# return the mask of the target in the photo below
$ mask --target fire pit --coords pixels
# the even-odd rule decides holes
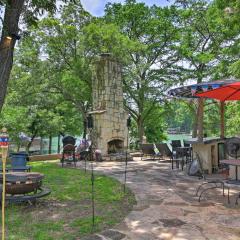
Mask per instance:
[[[18,194],[24,194],[28,193],[35,192],[40,188],[42,184],[42,180],[44,177],[44,175],[40,173],[32,172],[33,173],[25,172],[13,172],[11,173],[7,173],[6,176],[6,193],[9,194],[13,195]],[[0,174],[0,181],[2,184],[2,174]]]
[[[25,201],[35,201],[36,199],[47,195],[50,194],[50,190],[41,188],[44,175],[40,173],[36,172],[12,172],[6,174],[6,200],[18,202]],[[0,174],[0,183],[2,183],[2,174]]]

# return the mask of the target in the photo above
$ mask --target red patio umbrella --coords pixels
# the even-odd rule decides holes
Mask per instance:
[[[195,96],[203,98],[217,99],[218,100],[221,102],[221,136],[223,139],[224,135],[224,103],[225,101],[229,101],[240,100],[240,82],[234,82],[220,87],[218,88],[207,91],[204,91],[200,93],[195,94]]]
[[[240,100],[240,82],[235,82],[230,84],[222,86],[218,88],[203,92],[195,94],[195,96],[208,98],[220,100],[222,102],[227,101]]]

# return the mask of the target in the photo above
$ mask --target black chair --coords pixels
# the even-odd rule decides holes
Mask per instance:
[[[181,145],[181,140],[172,140],[171,146],[172,144],[173,157],[180,162],[181,162],[182,166],[182,170],[185,163],[187,163],[192,160],[192,149],[190,145],[184,141],[184,146]]]
[[[184,147],[191,147],[191,143],[190,145],[187,141],[186,143],[186,140],[183,140]]]
[[[141,160],[145,159],[143,158],[146,157],[145,160],[156,160],[156,158],[160,158],[161,156],[160,154],[156,154],[156,152],[154,150],[154,146],[155,145],[151,144],[147,143],[149,144],[141,144],[140,147],[142,152],[141,156]]]
[[[190,148],[187,150],[187,155],[189,156],[187,156],[192,162],[193,156],[192,148],[191,143],[190,145],[187,141],[186,143],[186,140],[183,140],[184,147]]]
[[[182,171],[183,169],[183,168],[185,160],[180,153],[180,152],[176,154],[176,153],[170,150],[167,144],[168,143],[159,143],[161,144],[156,144],[156,145],[161,153],[162,153],[164,159],[165,158],[169,158],[171,160],[172,166],[172,170],[174,167],[174,160],[176,163],[176,168],[179,168],[179,162],[181,165]]]
[[[171,141],[172,151],[175,152],[176,152],[177,148],[183,146],[181,144],[181,140],[173,140]]]
[[[160,143],[156,144],[156,146],[161,154],[162,158],[162,159],[166,160],[164,159],[168,159],[170,160],[172,164],[172,169],[173,167],[173,154],[171,150],[169,148],[167,144],[168,143]]]
[[[68,136],[64,136],[62,140],[63,146],[63,147],[68,144],[75,145],[76,143],[76,138],[75,138],[72,136],[66,135]]]
[[[74,163],[75,168],[76,167],[76,163],[75,148],[76,148],[75,146],[71,144],[68,144],[63,147],[62,157],[61,159],[62,167],[64,166],[64,162],[69,163]]]

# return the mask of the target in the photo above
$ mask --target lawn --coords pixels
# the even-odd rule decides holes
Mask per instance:
[[[65,240],[74,240],[86,235],[111,227],[123,220],[124,216],[130,211],[135,203],[134,195],[127,189],[126,195],[123,192],[123,186],[116,180],[105,176],[99,175],[95,175],[95,199],[96,223],[94,228],[92,228],[91,186],[91,174],[78,169],[62,168],[55,163],[44,162],[46,163],[36,163],[32,164],[32,171],[37,172],[45,173],[44,186],[51,188],[52,193],[47,197],[38,201],[35,207],[29,204],[13,205],[7,205],[7,212],[6,220],[7,232],[7,239],[10,240]]]

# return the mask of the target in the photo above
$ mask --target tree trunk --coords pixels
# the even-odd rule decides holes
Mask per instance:
[[[60,153],[61,146],[60,141],[61,135],[59,133],[58,138],[58,148],[57,152]]]
[[[137,123],[138,127],[138,131],[139,143],[141,144],[143,140],[144,132],[144,126],[142,117],[140,116],[138,119]]]
[[[26,148],[26,152],[29,153],[30,148],[36,136],[37,135],[33,135],[31,138],[30,142],[27,144]]]
[[[84,112],[83,117],[83,139],[86,139],[87,131],[87,116]]]
[[[203,122],[204,106],[204,100],[203,98],[199,98],[198,101],[198,115],[197,113],[198,121],[198,141],[202,142],[203,140]]]
[[[0,95],[0,112],[5,101],[4,100],[6,95],[8,82],[10,75],[13,63],[13,53],[16,40],[12,35],[13,34],[18,34],[19,30],[18,26],[20,15],[21,15],[24,3],[25,0],[8,0],[6,5],[3,23],[3,28],[1,36],[0,45],[0,90],[1,88]],[[7,36],[13,37],[11,38],[13,39],[8,39]]]
[[[195,112],[194,115],[193,129],[192,134],[192,138],[196,138],[197,136],[198,123],[198,119],[197,112]]]
[[[49,151],[48,151],[50,155],[52,152],[52,136],[50,134],[49,139]]]
[[[225,102],[221,101],[220,104],[220,127],[221,125],[220,132],[220,138],[224,139],[223,138],[225,137],[225,127],[224,114]]]

